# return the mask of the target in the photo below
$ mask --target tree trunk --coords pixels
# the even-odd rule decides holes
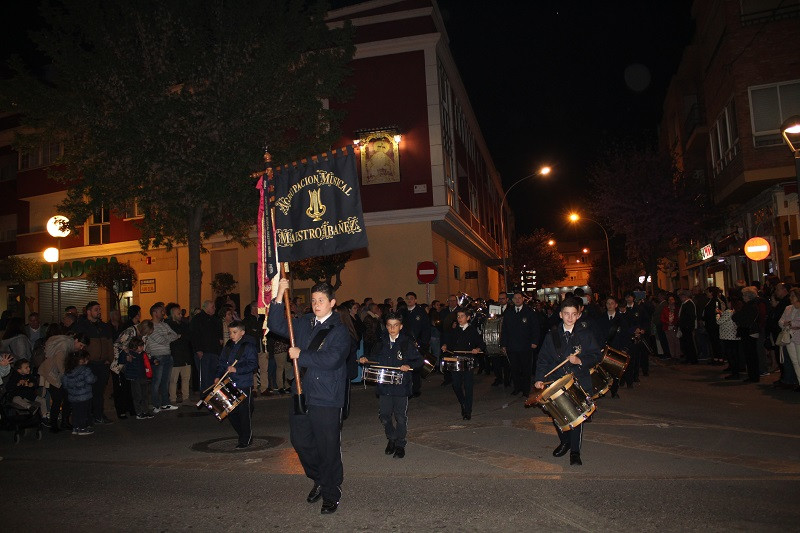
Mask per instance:
[[[190,284],[189,291],[189,309],[193,310],[200,307],[201,301],[202,275],[203,276],[201,260],[201,230],[202,224],[203,208],[198,206],[193,209],[189,216],[187,241],[189,258],[189,280]]]

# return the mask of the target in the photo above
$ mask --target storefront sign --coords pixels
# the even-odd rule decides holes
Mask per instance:
[[[711,244],[706,244],[708,245],[703,246],[700,251],[702,260],[706,260],[710,258],[714,255],[713,249]]]
[[[156,279],[139,279],[139,285],[140,293],[156,293]]]
[[[96,266],[101,265],[118,262],[117,258],[113,256],[108,258],[103,257],[97,258],[92,258],[84,260],[66,261],[61,264],[61,278],[65,278],[80,277]],[[57,267],[49,264],[43,264],[41,278],[43,280],[51,279],[56,275]]]
[[[767,258],[770,254],[771,250],[769,242],[765,239],[760,237],[753,237],[746,242],[744,247],[745,255],[750,259],[754,261],[759,261]]]

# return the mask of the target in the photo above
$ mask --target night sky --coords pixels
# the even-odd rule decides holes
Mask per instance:
[[[601,232],[588,226],[578,229],[566,223],[563,215],[571,208],[587,207],[586,177],[589,166],[598,158],[605,143],[613,139],[654,139],[666,88],[692,35],[691,0],[616,0],[612,2],[584,0],[438,0],[454,56],[492,157],[506,187],[545,164],[553,166],[553,173],[546,179],[533,179],[516,187],[508,199],[516,215],[518,233],[541,227],[553,232],[562,240],[582,240],[581,232]],[[36,56],[24,43],[26,27],[37,26],[36,1],[14,1],[6,12],[19,23],[10,26],[0,37],[3,59],[10,50],[20,51],[35,62]],[[333,8],[358,3],[352,0],[332,0]]]
[[[506,187],[545,164],[553,165],[554,171],[548,179],[533,179],[517,186],[508,198],[516,216],[518,233],[541,227],[556,233],[561,240],[581,240],[580,231],[602,234],[598,227],[578,229],[565,222],[564,214],[572,207],[587,207],[587,171],[611,139],[655,139],[666,89],[692,34],[691,0],[649,0],[604,2],[584,0],[538,0],[525,3],[511,0],[439,0],[451,47],[492,157]]]

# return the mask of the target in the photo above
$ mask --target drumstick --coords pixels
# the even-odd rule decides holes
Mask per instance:
[[[475,355],[482,354],[485,353],[481,351],[481,352],[474,353],[470,351],[452,351],[448,350],[449,353],[464,354]]]
[[[581,348],[580,347],[576,347],[575,351],[563,361],[544,376],[545,378],[554,372],[559,368],[564,365],[569,361],[569,357],[576,355],[577,355],[581,352]]]
[[[223,380],[229,373],[231,371],[226,371],[220,379],[215,383],[210,386],[201,393],[202,394],[206,392],[216,386],[218,382]],[[229,366],[231,366],[235,367],[238,361],[238,359],[237,359]]]

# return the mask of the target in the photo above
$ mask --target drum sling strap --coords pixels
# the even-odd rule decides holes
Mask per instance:
[[[333,328],[329,327],[316,332],[317,333],[311,341],[306,349],[312,351],[318,350],[321,346],[325,338],[330,332]],[[306,367],[301,367],[300,372],[301,378],[305,375]]]

